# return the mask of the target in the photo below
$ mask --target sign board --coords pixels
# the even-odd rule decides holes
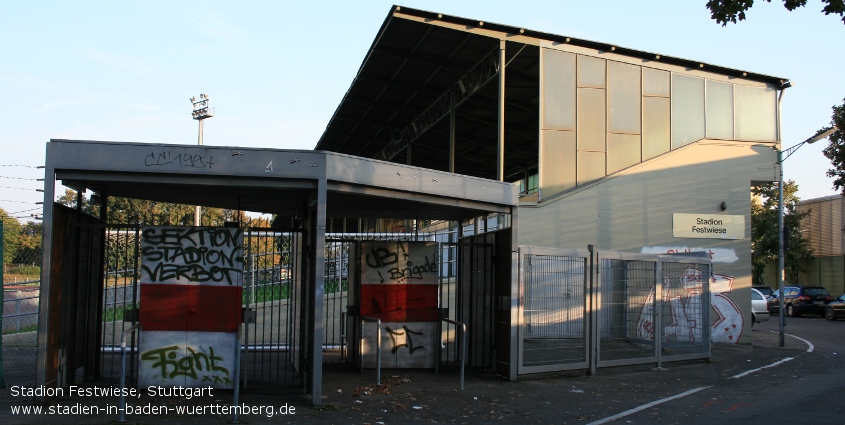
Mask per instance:
[[[229,389],[234,387],[235,350],[239,345],[237,334],[241,321],[242,293],[244,263],[243,254],[243,230],[238,228],[202,227],[146,226],[141,231],[140,314],[141,328],[140,345],[139,386],[144,387],[153,385],[202,386]]]
[[[743,239],[745,236],[745,215],[694,214],[682,213],[673,213],[673,236],[679,238],[702,238],[725,239]]]

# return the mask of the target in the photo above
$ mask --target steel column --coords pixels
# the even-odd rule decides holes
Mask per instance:
[[[313,247],[311,247],[313,278],[309,280],[313,281],[312,295],[313,299],[312,303],[313,325],[312,333],[311,358],[309,366],[310,372],[309,376],[312,401],[313,406],[322,406],[322,368],[323,328],[325,255],[327,182],[324,178],[318,180],[318,185],[316,193],[315,222],[312,228],[315,232]]]
[[[505,132],[505,56],[506,40],[500,40],[499,55],[499,59],[498,64],[499,68],[498,107],[498,143],[497,166],[497,180],[504,181],[504,156],[505,142],[504,138]]]

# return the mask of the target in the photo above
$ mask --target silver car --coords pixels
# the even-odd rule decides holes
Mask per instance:
[[[751,299],[752,321],[752,327],[754,323],[760,323],[769,320],[770,316],[767,304],[767,298],[759,291],[757,289],[751,288]]]

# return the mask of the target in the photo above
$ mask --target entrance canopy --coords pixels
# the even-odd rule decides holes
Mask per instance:
[[[296,255],[298,274],[292,279],[301,312],[293,327],[304,330],[293,348],[297,353],[295,366],[303,376],[314,405],[321,403],[324,317],[324,276],[327,222],[335,218],[430,220],[459,221],[492,214],[516,215],[517,188],[512,184],[329,152],[222,147],[59,140],[52,140],[47,146],[44,198],[44,230],[38,364],[38,385],[65,387],[81,376],[96,376],[102,300],[97,298],[103,289],[102,264],[104,255],[98,240],[103,240],[104,226],[81,212],[55,206],[57,181],[79,191],[92,190],[102,198],[119,197],[276,214],[291,218],[289,226],[301,235],[302,255]],[[87,223],[89,231],[84,235],[71,232]]]
[[[302,208],[322,181],[326,186],[326,214],[330,217],[387,218],[406,218],[456,220],[492,213],[508,213],[517,201],[517,189],[511,184],[328,152],[244,148],[58,140],[53,140],[47,146],[45,204],[53,201],[54,197],[46,193],[53,185],[49,182],[51,172],[66,186],[79,190],[89,189],[103,196],[115,196],[292,216]]]

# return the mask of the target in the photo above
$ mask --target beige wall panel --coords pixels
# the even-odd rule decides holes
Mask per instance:
[[[714,139],[733,140],[733,120],[734,116],[733,105],[733,85],[707,80],[706,85],[706,128],[707,138]]]
[[[577,156],[577,184],[583,184],[590,181],[598,179],[606,175],[606,156],[605,152],[578,151]]]
[[[578,55],[578,87],[605,88],[606,82],[606,60],[588,56]]]
[[[741,86],[737,85],[735,89],[736,102],[735,127],[736,140],[773,141],[777,139],[776,102],[776,90],[770,87],[765,88]]]
[[[701,249],[713,252],[714,272],[733,277],[732,291],[723,295],[743,310],[743,317],[749,317],[751,276],[750,215],[750,181],[772,181],[776,153],[770,144],[756,146],[748,143],[704,140],[628,168],[582,189],[577,188],[535,207],[521,206],[519,213],[519,245],[582,248],[593,242],[601,249],[628,252],[640,252],[676,249]],[[745,216],[747,238],[736,240],[674,238],[672,234],[672,218],[674,213],[728,214]],[[748,344],[752,335],[749,324],[747,320],[739,343]],[[721,201],[728,204],[726,212],[720,209]]]
[[[671,75],[669,72],[643,67],[643,96],[652,96],[669,97],[671,92],[670,91]]]
[[[670,149],[670,99],[658,97],[644,97],[643,100],[643,160],[646,160],[669,151]]]
[[[802,201],[797,206],[797,210],[801,212],[809,211],[809,215],[802,221],[802,235],[807,238],[815,256],[819,257],[830,256],[840,256],[845,255],[845,234],[841,230],[845,224],[843,213],[845,213],[845,198],[838,195]]]
[[[540,153],[541,163],[540,167],[541,195],[544,199],[576,186],[576,139],[575,132],[569,131],[543,130],[540,146]]]
[[[575,71],[576,61],[575,54],[546,49],[542,49],[543,59],[542,77],[543,93],[543,128],[563,130],[575,130],[576,122],[576,91],[575,83],[576,75]]]
[[[591,151],[605,151],[606,118],[605,99],[605,89],[578,88],[578,93],[577,142],[578,150]]]
[[[635,164],[641,161],[641,139],[639,135],[607,133],[607,174],[610,174]]]
[[[677,74],[673,74],[672,85],[672,95],[671,118],[672,134],[671,145],[673,149],[692,143],[705,137],[705,91],[704,79]]]
[[[608,60],[607,67],[607,97],[608,131],[616,133],[641,134],[641,67]]]

